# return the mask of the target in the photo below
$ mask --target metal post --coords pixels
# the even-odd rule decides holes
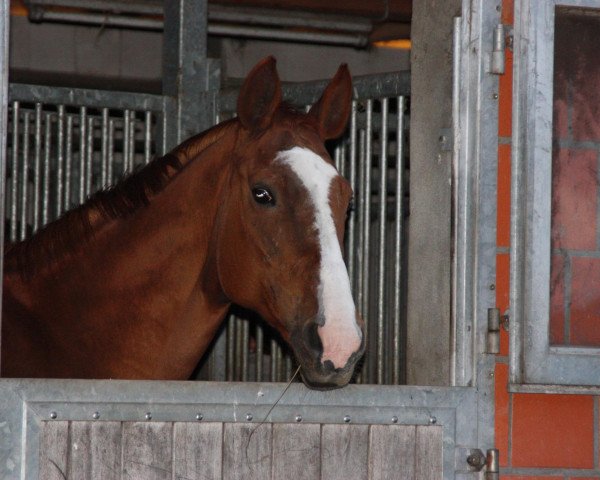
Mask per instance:
[[[188,137],[206,129],[214,124],[215,116],[215,100],[209,101],[212,97],[216,98],[216,91],[207,96],[207,91],[219,89],[219,72],[218,63],[207,59],[207,0],[164,0],[163,73],[163,93],[175,99],[166,106],[166,129],[163,150],[167,151]]]
[[[7,126],[8,96],[8,67],[9,53],[8,49],[9,35],[9,10],[10,8],[8,0],[1,0],[0,3],[0,103],[0,180],[0,215],[1,220],[5,218],[4,210],[5,188],[4,182],[6,167],[6,139],[8,131]],[[4,221],[0,221],[0,272],[3,268],[3,255]],[[1,331],[1,313],[0,315],[0,333]],[[1,285],[2,280],[0,278],[0,294],[1,292]],[[1,341],[1,332],[0,334],[0,343]]]

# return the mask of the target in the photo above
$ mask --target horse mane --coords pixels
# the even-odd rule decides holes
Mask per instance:
[[[97,228],[106,221],[124,218],[149,205],[153,197],[160,193],[181,170],[194,158],[224,135],[232,121],[227,121],[190,138],[162,157],[158,157],[142,168],[135,170],[114,185],[101,190],[93,194],[81,205],[65,213],[58,219],[46,225],[28,239],[7,245],[4,257],[5,263],[4,267],[6,272],[17,271],[26,276],[32,275],[36,271],[57,261],[61,255],[68,254],[84,242],[89,242]]]

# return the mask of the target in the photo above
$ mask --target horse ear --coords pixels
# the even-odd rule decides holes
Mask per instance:
[[[240,91],[237,104],[237,114],[244,128],[251,131],[261,130],[267,128],[271,123],[274,114],[281,102],[281,83],[276,68],[276,61],[273,56],[269,56],[258,63],[251,71],[246,78]]]
[[[352,83],[350,73],[346,64],[342,64],[338,69],[337,73],[326,88],[318,102],[314,104],[309,113],[317,118],[320,136],[324,140],[335,138],[342,134],[347,124],[351,109],[352,91]]]

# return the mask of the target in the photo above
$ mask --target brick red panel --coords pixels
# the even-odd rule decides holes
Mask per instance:
[[[505,313],[509,306],[509,294],[510,264],[510,259],[509,254],[498,254],[496,257],[496,305],[499,310],[501,315]],[[504,328],[500,328],[500,355],[508,356],[508,333]]]
[[[570,323],[571,345],[600,346],[600,259],[594,258],[576,258],[572,258],[572,277],[571,294]]]
[[[510,215],[511,169],[511,145],[499,145],[498,150],[497,208],[497,246],[510,247]]]
[[[495,372],[495,444],[500,452],[500,466],[505,467],[509,465],[508,453],[509,437],[509,402],[510,396],[507,389],[508,383],[508,365],[496,363]]]
[[[590,469],[594,467],[594,431],[593,396],[530,394],[514,394],[512,406],[512,467]]]
[[[597,152],[593,150],[558,149],[553,158],[552,201],[552,248],[561,248],[577,250],[596,250],[596,244],[597,170]]]

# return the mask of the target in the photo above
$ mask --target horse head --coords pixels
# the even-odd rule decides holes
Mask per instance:
[[[269,57],[258,64],[247,77],[240,92],[237,108],[239,127],[237,140],[233,150],[227,195],[221,201],[217,233],[217,270],[221,288],[229,300],[259,313],[291,346],[300,365],[304,383],[314,388],[336,388],[348,383],[365,346],[364,323],[355,306],[342,253],[346,218],[352,195],[350,184],[338,174],[324,145],[325,140],[338,137],[345,129],[351,108],[352,83],[348,69],[342,64],[316,104],[306,113],[295,111],[282,103],[281,85],[273,58]]]

